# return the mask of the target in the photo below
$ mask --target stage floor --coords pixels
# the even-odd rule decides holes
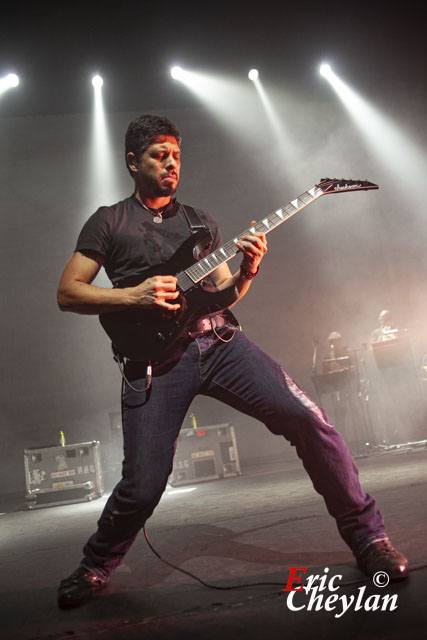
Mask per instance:
[[[298,638],[393,639],[425,638],[427,623],[427,556],[426,543],[427,507],[426,446],[413,446],[375,452],[357,460],[363,488],[374,495],[383,513],[392,542],[410,559],[411,577],[402,583],[376,586],[356,569],[351,553],[339,537],[334,523],[291,448],[282,463],[244,467],[242,476],[175,488],[169,487],[146,529],[152,544],[165,559],[208,582],[225,587],[256,582],[270,582],[276,584],[218,591],[206,587],[161,562],[150,550],[142,533],[105,590],[82,608],[64,611],[56,606],[57,583],[78,566],[83,543],[92,532],[107,495],[97,501],[25,511],[21,502],[4,501],[1,516],[1,636],[4,640],[73,638],[113,640],[162,639]],[[309,593],[296,593],[291,602],[285,589],[291,567],[307,567],[306,575],[339,576],[333,583],[340,589],[317,591],[323,597],[309,606]],[[344,614],[343,604],[353,602]],[[335,593],[339,598],[325,601]]]

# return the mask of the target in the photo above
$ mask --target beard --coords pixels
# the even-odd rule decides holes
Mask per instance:
[[[162,185],[157,185],[157,191],[156,195],[162,197],[166,196],[170,196],[174,194],[176,192],[177,186],[170,184],[169,185],[161,186]]]
[[[175,184],[169,183],[164,185],[160,183],[157,177],[145,176],[143,187],[143,193],[148,194],[152,197],[163,197],[172,196],[176,191],[178,186],[178,182]]]

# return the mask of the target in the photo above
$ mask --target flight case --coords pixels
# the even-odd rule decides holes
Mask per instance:
[[[49,447],[41,448],[32,448],[24,450],[25,475],[27,492],[25,497],[27,509],[32,509],[93,500],[102,496],[104,491],[103,477],[101,464],[100,445],[98,441]]]
[[[183,429],[178,437],[176,453],[174,458],[172,473],[169,482],[173,487],[186,484],[236,476],[241,474],[237,444],[234,427],[231,423],[226,423],[190,429]]]

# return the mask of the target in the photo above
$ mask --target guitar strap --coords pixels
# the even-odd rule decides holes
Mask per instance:
[[[203,229],[208,229],[207,225],[202,221],[199,215],[194,208],[188,205],[181,204],[182,209],[190,229],[192,234],[196,232]]]
[[[181,204],[182,208],[188,224],[192,233],[194,233],[202,229],[206,229],[210,231],[206,224],[202,221],[199,215],[194,208],[188,205]],[[231,312],[229,308],[222,310],[221,315],[227,318],[228,322],[233,325],[240,330],[242,330],[240,324],[232,312]],[[227,342],[230,340],[224,340],[219,336],[220,341]],[[217,313],[210,315],[219,315]],[[211,236],[212,239],[212,233]]]

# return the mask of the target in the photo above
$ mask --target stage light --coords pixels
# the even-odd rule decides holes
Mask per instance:
[[[185,74],[181,67],[179,66],[175,66],[171,68],[170,72],[173,79],[177,80],[181,80],[183,79]]]
[[[16,74],[12,73],[7,74],[9,75],[2,77],[4,78],[0,78],[0,94],[9,89],[17,87],[19,84],[19,78]]]
[[[99,88],[103,86],[103,80],[101,76],[97,75],[94,75],[92,79],[92,84],[94,87],[95,88]]]
[[[248,74],[248,78],[252,81],[254,81],[258,79],[259,77],[259,71],[256,69],[251,69]]]
[[[320,75],[322,75],[324,77],[328,77],[331,73],[332,72],[331,68],[329,64],[328,64],[325,63],[320,66]]]
[[[11,88],[15,87],[19,85],[19,78],[16,74],[12,73],[11,73],[6,76],[6,80],[7,86]]]

